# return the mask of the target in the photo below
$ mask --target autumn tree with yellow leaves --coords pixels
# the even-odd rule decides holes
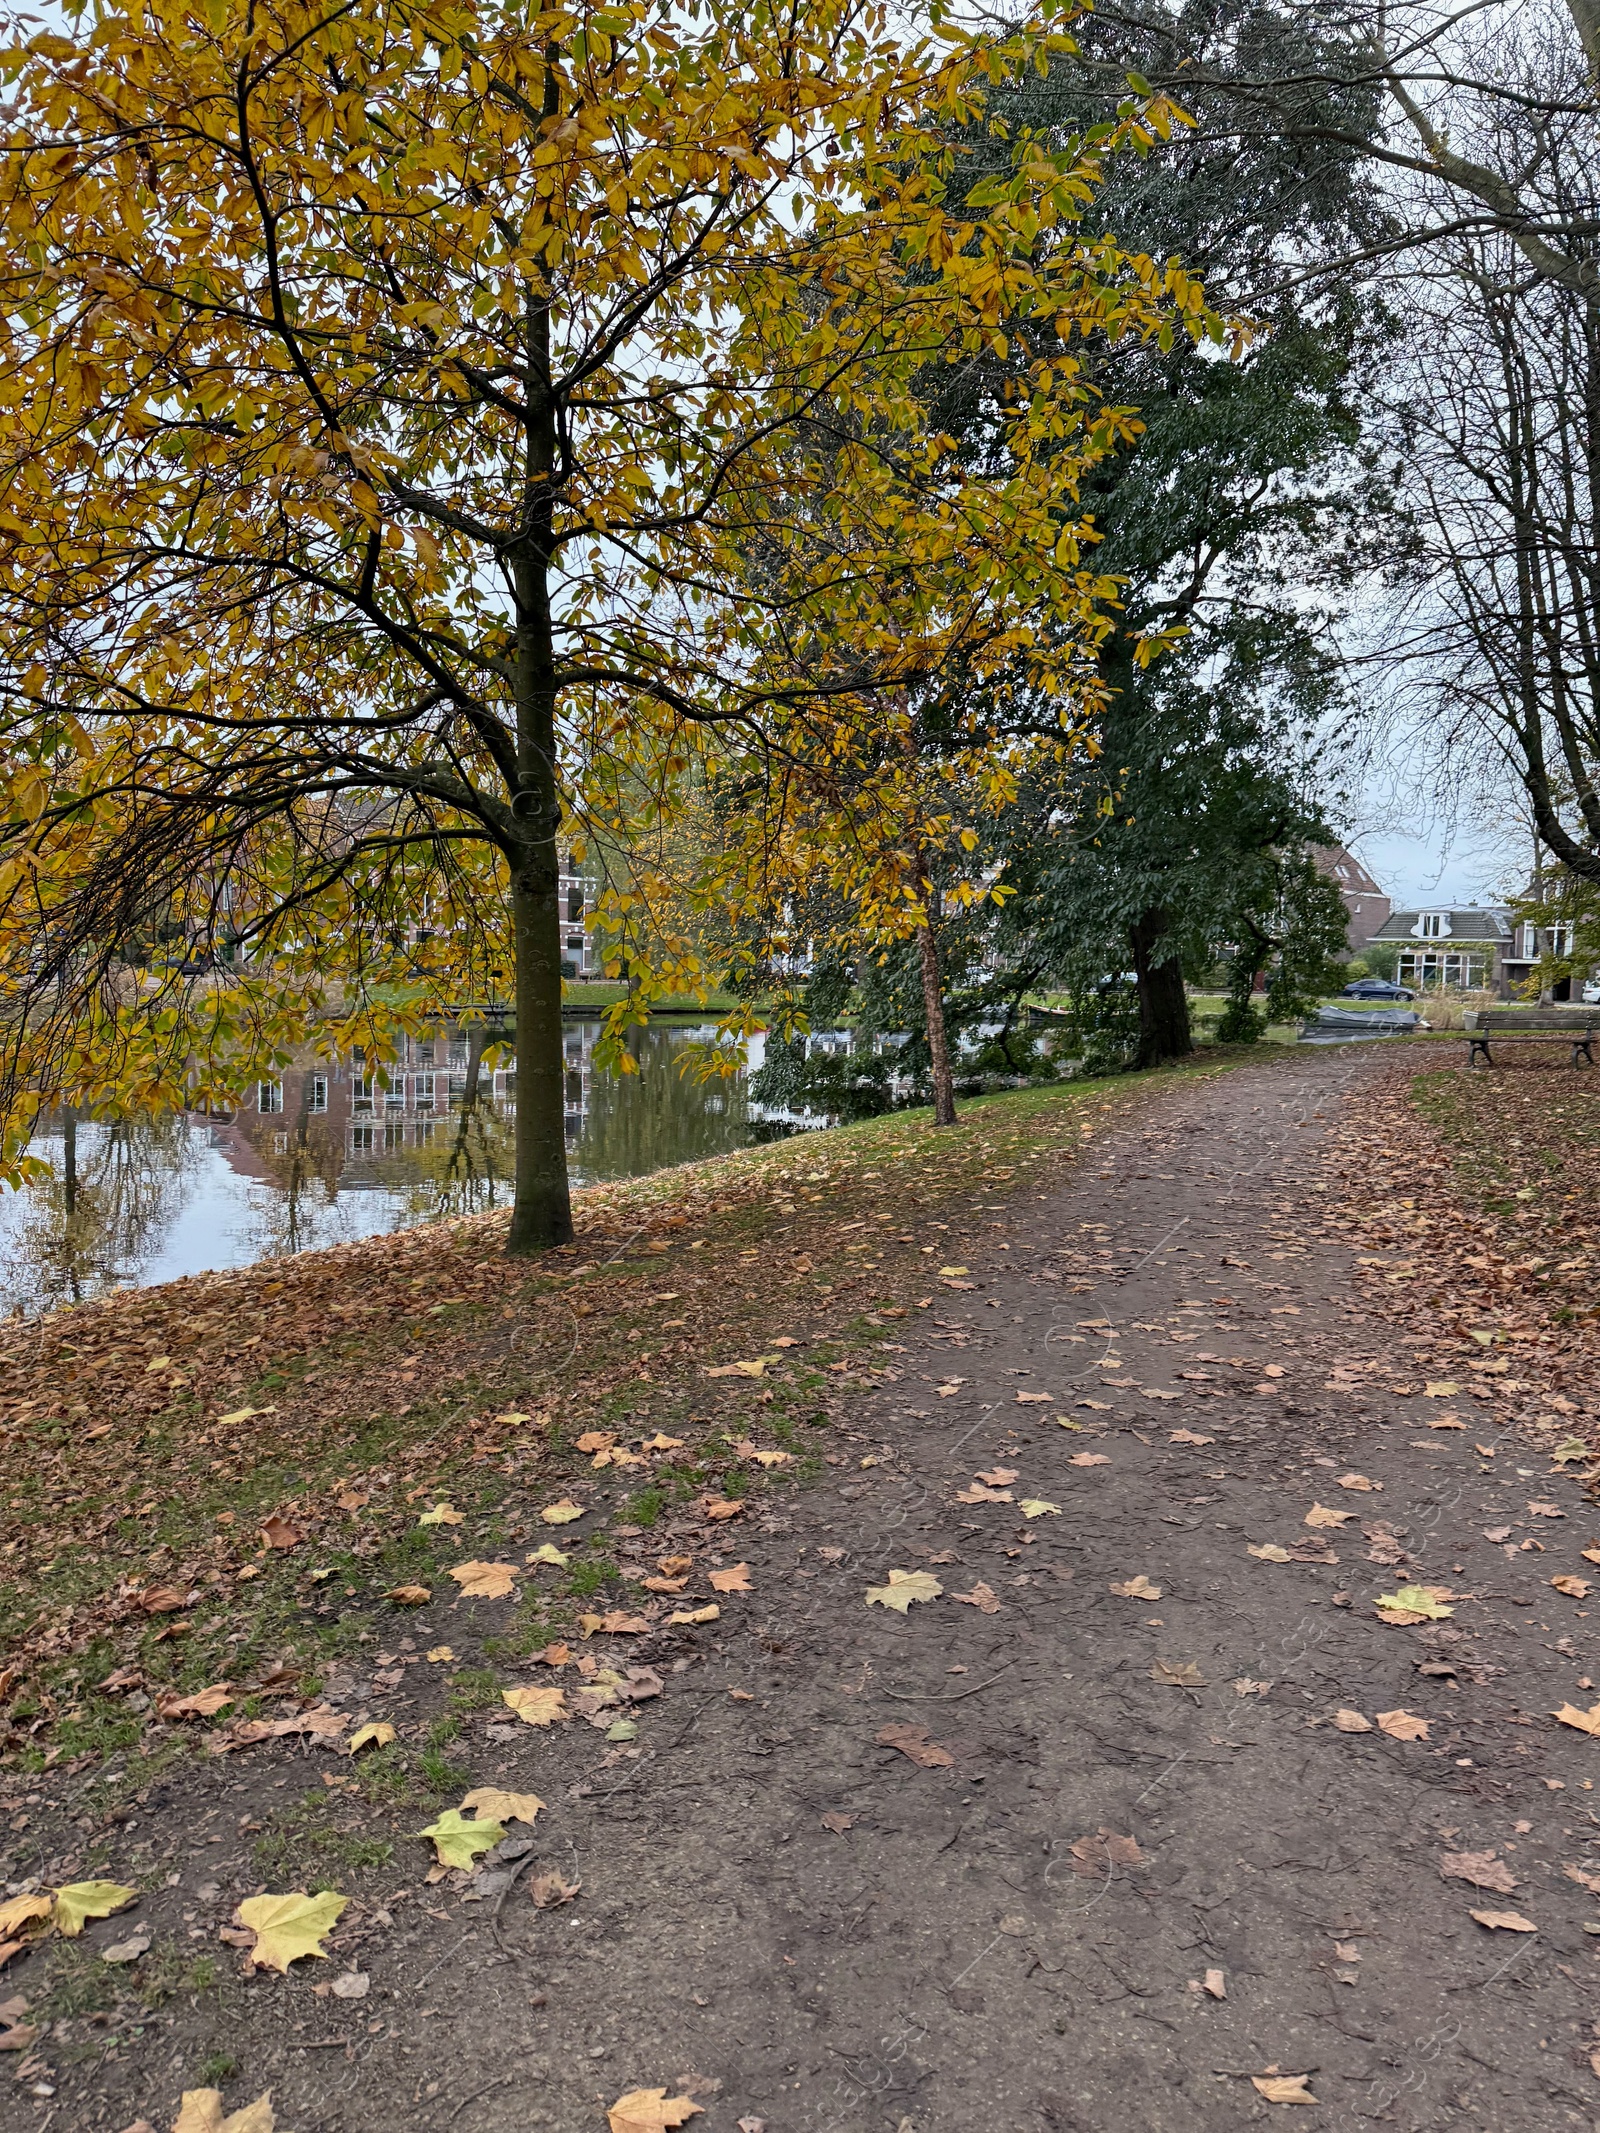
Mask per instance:
[[[1136,86],[1113,123],[1055,153],[1022,141],[1008,172],[945,204],[953,141],[979,120],[988,88],[1070,46],[1048,18],[986,41],[938,20],[918,39],[860,0],[544,7],[474,0],[109,2],[9,51],[0,201],[0,1090],[10,1174],[41,1102],[164,1108],[236,1088],[295,1041],[382,1047],[406,1021],[510,991],[518,1073],[513,1251],[570,1235],[563,1132],[558,847],[628,838],[632,812],[664,809],[704,763],[883,761],[884,706],[948,673],[1028,666],[1065,700],[1087,685],[1111,587],[1091,567],[1076,484],[1133,418],[1094,402],[1071,354],[1076,335],[1212,330],[1182,271],[1078,233],[1107,155],[1148,145],[1173,115]],[[1004,447],[991,474],[964,467],[916,387],[932,366],[974,360],[1017,318],[1054,322],[1048,350],[997,420]]]

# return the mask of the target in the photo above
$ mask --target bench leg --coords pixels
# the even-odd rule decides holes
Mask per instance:
[[[1581,1063],[1592,1068],[1594,1064],[1591,1049],[1592,1039],[1573,1042],[1571,1064],[1576,1069]]]
[[[1488,1039],[1475,1037],[1469,1039],[1469,1068],[1481,1063],[1486,1066],[1492,1066]]]

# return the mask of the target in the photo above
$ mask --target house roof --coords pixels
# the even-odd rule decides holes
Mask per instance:
[[[1381,897],[1384,892],[1371,874],[1347,848],[1341,845],[1313,847],[1313,856],[1320,870],[1337,882],[1343,892]]]
[[[1418,939],[1416,928],[1424,911],[1439,911],[1447,920],[1448,932],[1441,936],[1428,936],[1446,940],[1455,945],[1480,943],[1498,945],[1511,939],[1511,918],[1509,910],[1503,907],[1452,908],[1425,906],[1404,910],[1395,910],[1375,932],[1373,939]]]

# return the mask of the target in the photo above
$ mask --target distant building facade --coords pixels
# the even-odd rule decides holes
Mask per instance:
[[[1358,953],[1379,931],[1391,916],[1392,904],[1370,872],[1343,846],[1315,847],[1313,855],[1320,870],[1337,885],[1349,914],[1347,939],[1352,952]]]
[[[1571,927],[1558,924],[1543,927],[1516,919],[1508,906],[1440,907],[1393,911],[1372,939],[1398,947],[1396,978],[1402,985],[1468,990],[1491,990],[1508,999],[1526,997],[1542,957],[1562,958],[1572,953]],[[1556,986],[1556,998],[1565,997],[1570,982],[1563,980]]]

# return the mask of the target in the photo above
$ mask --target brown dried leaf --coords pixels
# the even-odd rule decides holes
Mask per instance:
[[[949,1750],[931,1740],[925,1726],[908,1722],[897,1722],[883,1726],[875,1737],[877,1744],[897,1750],[919,1767],[928,1769],[950,1767],[955,1760]]]

